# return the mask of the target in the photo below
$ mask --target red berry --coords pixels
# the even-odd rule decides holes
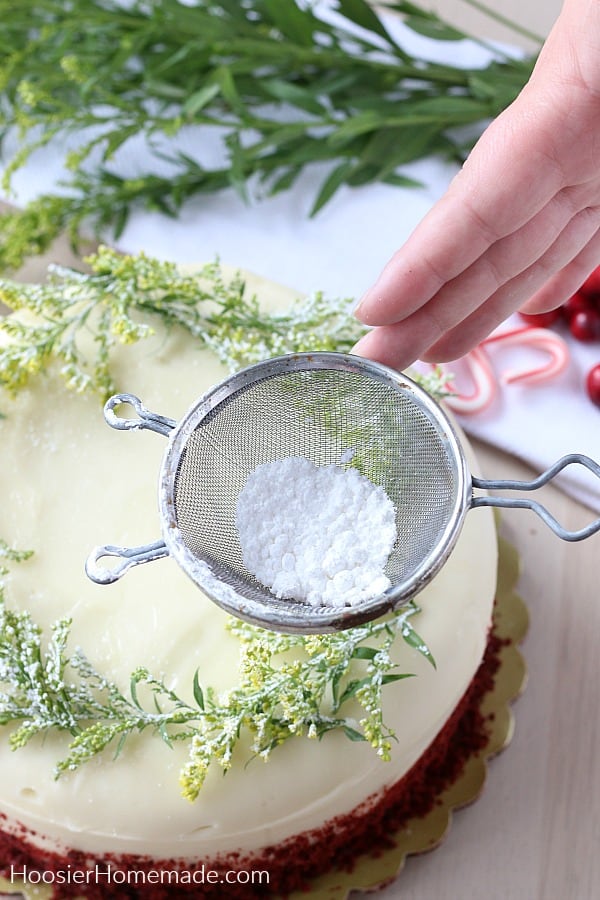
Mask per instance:
[[[584,295],[596,299],[600,298],[600,265],[590,274],[581,287],[580,290]]]
[[[586,381],[586,387],[588,395],[593,403],[599,407],[600,407],[600,363],[594,366],[588,373]]]
[[[572,319],[575,314],[583,310],[587,311],[593,309],[594,307],[591,299],[580,291],[578,291],[569,298],[563,305],[561,309],[568,323]]]
[[[600,338],[600,314],[595,309],[582,309],[574,314],[569,321],[569,328],[573,337],[582,342],[592,342]]]
[[[548,327],[556,322],[561,316],[561,308],[556,308],[556,309],[536,314],[531,314],[519,312],[519,315],[522,320],[529,325],[539,327]]]

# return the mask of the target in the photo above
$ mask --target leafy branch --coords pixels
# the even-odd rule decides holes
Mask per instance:
[[[22,210],[0,216],[0,266],[15,267],[29,254],[43,251],[65,227],[75,243],[82,228],[119,236],[134,206],[176,217],[186,200],[232,187],[247,201],[289,189],[306,168],[323,163],[327,170],[309,212],[314,216],[343,185],[353,187],[376,182],[407,186],[416,183],[402,171],[405,164],[433,153],[461,161],[474,140],[460,128],[493,118],[512,101],[530,75],[534,58],[514,59],[497,51],[487,66],[475,68],[438,64],[408,52],[366,0],[338,0],[334,4],[273,0],[199,0],[192,6],[179,0],[77,0],[40,0],[26,5],[0,0],[0,138],[17,133],[20,146],[5,169],[5,188],[32,153],[59,139],[64,144],[67,175],[55,193],[43,195]],[[441,40],[459,41],[467,35],[413,2],[388,2],[385,10],[401,18],[408,29]],[[138,156],[141,142],[148,162],[123,172],[123,155]],[[193,151],[182,151],[181,135],[193,137]]]
[[[241,274],[227,278],[216,262],[203,266],[197,274],[185,275],[173,264],[143,255],[125,256],[103,246],[86,260],[91,272],[87,273],[52,265],[45,284],[24,284],[0,279],[0,301],[21,315],[0,317],[0,337],[7,336],[0,344],[0,387],[14,394],[53,363],[57,363],[68,387],[79,391],[94,390],[104,399],[117,389],[112,376],[111,352],[117,344],[134,343],[151,335],[157,322],[187,330],[198,342],[198,347],[210,348],[230,372],[267,358],[291,352],[328,350],[349,351],[365,330],[353,316],[351,299],[331,299],[318,292],[296,303],[289,312],[262,312],[256,295],[249,294]],[[441,392],[442,378],[434,374],[423,381],[432,392]]]
[[[0,581],[0,726],[16,725],[8,740],[15,751],[36,737],[59,731],[72,736],[65,757],[56,764],[55,777],[76,769],[111,746],[120,754],[129,736],[149,731],[170,746],[175,742],[185,742],[190,756],[179,777],[183,795],[192,801],[198,796],[210,767],[216,764],[226,772],[241,736],[250,735],[252,754],[266,759],[274,749],[294,737],[322,738],[329,730],[340,729],[351,740],[368,741],[382,759],[389,759],[394,733],[383,723],[382,690],[387,685],[411,676],[398,672],[390,651],[398,636],[433,664],[431,655],[409,620],[419,609],[413,604],[390,617],[336,634],[315,636],[282,635],[231,619],[227,628],[240,640],[239,686],[219,696],[211,687],[202,687],[196,674],[192,687],[193,702],[187,702],[143,666],[134,671],[127,692],[100,674],[80,649],[70,655],[67,648],[71,624],[68,617],[55,622],[48,641],[28,612],[12,612],[5,604],[4,587]],[[18,561],[20,554],[8,554]]]
[[[45,284],[23,284],[0,279],[0,301],[22,315],[0,318],[0,332],[9,338],[0,345],[0,385],[13,394],[56,360],[68,386],[78,391],[95,390],[105,397],[116,390],[111,371],[111,349],[117,344],[133,343],[153,334],[153,325],[161,321],[169,327],[181,327],[198,340],[198,346],[211,348],[230,371],[280,353],[307,350],[349,350],[364,331],[352,315],[350,299],[331,301],[319,293],[297,303],[289,313],[266,313],[260,310],[257,297],[248,293],[242,276],[225,277],[217,263],[206,264],[196,275],[183,275],[174,264],[139,255],[125,257],[104,246],[86,261],[91,269],[89,275],[59,265],[51,267]]]
[[[7,564],[13,562],[21,562],[31,557],[33,551],[19,551],[9,546],[6,541],[0,539],[0,577],[8,574],[9,569]]]

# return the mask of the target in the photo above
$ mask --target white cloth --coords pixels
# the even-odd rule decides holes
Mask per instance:
[[[600,411],[587,396],[585,386],[587,372],[600,360],[600,343],[582,344],[571,337],[565,324],[559,323],[552,328],[567,342],[570,362],[562,373],[543,383],[533,385],[497,383],[495,395],[490,405],[482,412],[457,417],[466,432],[524,460],[539,474],[564,455],[571,453],[581,453],[600,463]],[[596,512],[600,512],[600,481],[582,465],[571,465],[560,473],[553,483]],[[489,345],[487,352],[498,380],[509,367],[525,370],[544,362],[544,352],[525,346],[517,350],[505,350],[500,343]],[[460,361],[447,367],[455,372],[455,384],[468,394],[473,387],[466,365]],[[524,326],[518,315],[514,315],[498,329],[497,333]],[[495,479],[495,472],[486,472],[486,478]]]
[[[315,167],[303,175],[291,191],[245,206],[232,190],[190,201],[175,221],[156,213],[133,211],[117,246],[132,254],[140,251],[184,264],[220,258],[221,262],[250,270],[304,292],[320,290],[331,296],[347,296],[359,299],[386,262],[445,189],[457,168],[436,159],[426,159],[405,167],[404,172],[422,181],[424,187],[403,189],[377,184],[356,189],[342,188],[316,218],[308,219],[308,212],[327,168]],[[600,359],[600,344],[584,346],[570,339],[571,361],[568,370],[553,381],[534,387],[511,385],[502,389],[495,402],[485,413],[460,419],[466,431],[523,459],[540,472],[566,452],[581,452],[600,460],[600,412],[586,397],[583,384],[587,370]],[[21,204],[51,189],[65,174],[61,164],[65,147],[55,144],[35,154],[13,179],[14,195],[5,199]],[[433,42],[405,30],[404,37],[411,50],[435,59],[463,65],[484,64],[490,53],[478,45],[467,42]],[[562,488],[600,512],[600,483],[578,465],[559,477]],[[148,168],[147,151],[140,139],[127,143],[118,158],[118,169],[130,175]],[[188,127],[177,139],[181,150],[192,155],[197,151],[197,131]],[[6,160],[11,156],[8,142]]]

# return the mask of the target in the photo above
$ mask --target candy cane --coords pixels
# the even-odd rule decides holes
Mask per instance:
[[[484,340],[479,346],[485,347],[492,343],[500,343],[504,346],[531,346],[547,352],[550,357],[543,363],[530,368],[520,369],[508,369],[500,375],[500,381],[505,384],[519,383],[524,384],[532,384],[541,383],[558,375],[566,368],[569,360],[569,352],[567,344],[559,335],[545,328],[526,326],[494,334]]]
[[[444,398],[446,405],[455,412],[462,415],[470,415],[481,412],[489,406],[496,393],[496,380],[489,360],[484,350],[480,347],[476,347],[464,356],[463,360],[466,364],[473,382],[474,388],[470,394],[459,393],[449,382],[448,389],[451,393]]]

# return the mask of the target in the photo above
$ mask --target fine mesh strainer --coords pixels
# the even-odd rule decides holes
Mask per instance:
[[[362,358],[338,353],[321,352],[287,355],[252,366],[209,390],[179,422],[150,412],[131,394],[116,394],[106,403],[105,418],[112,427],[123,430],[148,429],[169,437],[159,479],[159,505],[163,539],[141,547],[126,548],[109,545],[93,549],[85,568],[91,579],[104,585],[116,581],[132,566],[170,555],[208,596],[233,615],[275,630],[304,633],[325,632],[347,628],[377,617],[409,600],[430,581],[447,559],[459,535],[467,510],[479,506],[527,507],[534,510],[559,537],[575,542],[600,530],[600,518],[579,531],[565,531],[544,507],[532,500],[473,495],[473,488],[533,490],[543,485],[568,464],[581,463],[600,478],[600,465],[577,453],[565,457],[532,482],[488,481],[470,476],[458,437],[442,409],[426,392],[406,376]],[[360,605],[348,607],[315,607],[296,600],[278,599],[245,569],[235,521],[236,502],[248,476],[258,465],[291,456],[303,456],[316,465],[342,464],[346,458],[374,483],[383,487],[396,508],[397,539],[385,571],[392,584],[385,593]],[[131,404],[139,418],[119,418],[114,411],[120,404]],[[111,555],[121,560],[112,570],[98,565],[100,559]]]

